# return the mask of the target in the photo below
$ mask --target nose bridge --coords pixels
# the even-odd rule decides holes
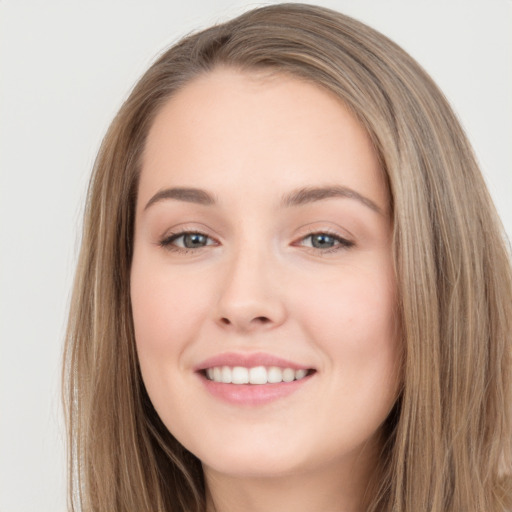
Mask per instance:
[[[285,306],[279,291],[279,272],[276,259],[273,255],[269,243],[258,242],[253,239],[241,243],[234,247],[226,260],[226,269],[223,273],[220,288],[218,317],[223,325],[228,325],[241,330],[251,330],[263,325],[269,326],[278,325],[283,322],[285,315]]]

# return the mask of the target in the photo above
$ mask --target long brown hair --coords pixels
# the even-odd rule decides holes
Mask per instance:
[[[403,388],[393,412],[383,427],[385,438],[378,481],[368,489],[368,512],[436,512],[503,511],[511,506],[511,406],[512,276],[503,231],[467,139],[441,92],[414,60],[390,40],[358,21],[324,8],[299,4],[280,4],[252,10],[228,22],[188,36],[163,54],[146,72],[116,116],[100,148],[88,193],[82,242],[70,312],[63,374],[66,417],[68,421],[70,500],[72,510],[87,512],[204,512],[204,485],[200,462],[172,437],[155,413],[144,388],[137,362],[129,296],[134,214],[141,157],[149,127],[162,104],[194,78],[221,64],[248,71],[263,68],[300,77],[336,94],[367,129],[382,162],[393,202],[394,250],[403,341]]]

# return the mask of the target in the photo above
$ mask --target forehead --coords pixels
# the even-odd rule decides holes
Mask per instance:
[[[176,93],[159,111],[149,132],[143,157],[139,192],[144,197],[160,188],[176,185],[208,188],[215,191],[228,191],[230,184],[243,182],[268,195],[272,192],[299,186],[310,186],[316,183],[340,184],[356,188],[372,196],[378,204],[387,205],[387,192],[377,156],[370,139],[363,127],[337,97],[319,86],[295,77],[278,73],[240,71],[229,68],[219,68],[199,76]]]

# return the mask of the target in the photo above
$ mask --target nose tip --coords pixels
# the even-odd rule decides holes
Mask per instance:
[[[256,262],[254,257],[249,261],[238,260],[235,265],[230,265],[227,274],[221,277],[221,291],[216,314],[219,324],[225,329],[231,329],[239,331],[253,331],[259,329],[269,329],[277,326],[284,322],[286,315],[286,308],[275,279],[272,279],[277,269],[271,268],[268,258],[264,264],[261,258]]]
[[[264,299],[260,302],[256,300],[246,303],[235,302],[232,294],[230,300],[224,300],[221,305],[221,312],[219,316],[220,324],[225,328],[230,328],[239,331],[244,331],[248,332],[264,328],[272,328],[281,324],[284,320],[285,314],[284,307],[271,298]]]

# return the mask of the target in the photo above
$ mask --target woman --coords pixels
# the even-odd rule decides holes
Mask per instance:
[[[231,21],[185,38],[159,58],[137,85],[111,125],[98,157],[90,188],[68,332],[65,375],[74,504],[88,511],[230,511],[234,510],[425,511],[509,510],[511,489],[510,346],[512,327],[512,276],[501,227],[468,143],[446,100],[422,69],[396,45],[367,26],[327,9],[299,4],[284,4],[253,10]]]

